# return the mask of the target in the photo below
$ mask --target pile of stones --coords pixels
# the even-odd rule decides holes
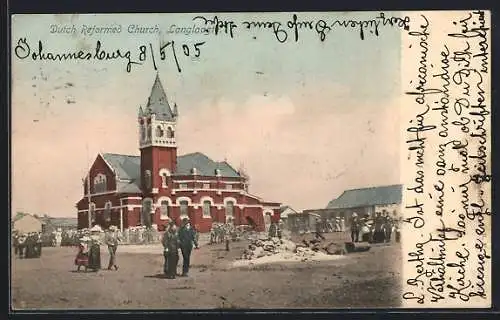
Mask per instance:
[[[259,258],[266,256],[270,256],[282,253],[292,253],[300,257],[306,258],[314,256],[316,254],[315,251],[308,247],[302,245],[298,245],[295,243],[287,239],[271,238],[263,239],[257,239],[251,240],[249,245],[247,249],[245,249],[241,258],[247,260],[251,260]]]

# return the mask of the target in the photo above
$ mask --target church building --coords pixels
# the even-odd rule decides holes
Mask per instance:
[[[226,161],[214,161],[202,153],[198,152],[182,155],[177,155],[176,128],[178,116],[177,104],[170,106],[158,75],[157,75],[145,108],[139,107],[138,118],[140,156],[106,153],[98,154],[84,181],[84,195],[76,205],[78,212],[78,228],[85,228],[98,224],[104,229],[113,224],[123,230],[130,227],[145,225],[156,225],[161,230],[169,217],[178,223],[187,216],[200,232],[208,232],[213,222],[225,223],[230,217],[234,225],[255,224],[260,232],[265,229],[266,216],[272,220],[280,219],[280,203],[264,201],[260,198],[248,192],[248,180],[245,174],[236,170]]]

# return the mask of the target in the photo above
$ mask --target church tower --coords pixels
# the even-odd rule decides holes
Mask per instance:
[[[176,103],[171,110],[167,97],[160,80],[159,76],[157,75],[153,85],[145,108],[140,107],[138,115],[139,135],[139,144],[141,156],[141,188],[144,194],[149,196],[157,193],[160,188],[165,187],[165,180],[176,171],[177,153],[176,137],[177,109]]]

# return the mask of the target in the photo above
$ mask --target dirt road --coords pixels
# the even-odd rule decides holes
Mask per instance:
[[[102,270],[96,273],[77,273],[72,263],[76,252],[74,248],[44,248],[41,259],[12,259],[12,305],[14,309],[127,309],[131,308],[166,309],[259,308],[335,308],[358,307],[397,307],[400,303],[400,250],[397,245],[373,247],[369,252],[346,255],[343,259],[331,261],[267,264],[232,269],[231,264],[242,252],[245,242],[233,243],[231,252],[226,252],[222,245],[205,246],[193,252],[190,278],[165,279],[161,276],[163,259],[160,247],[137,247],[121,246],[118,250],[119,271]],[[107,264],[108,256],[106,250],[101,248],[103,267]]]

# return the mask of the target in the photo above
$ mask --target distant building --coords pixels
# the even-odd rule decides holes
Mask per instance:
[[[248,180],[244,173],[236,170],[226,161],[214,161],[202,153],[198,152],[178,156],[177,151],[177,131],[178,109],[176,104],[171,108],[159,77],[157,75],[145,108],[139,107],[137,124],[140,156],[106,153],[98,155],[84,180],[83,195],[76,205],[78,213],[78,229],[97,224],[104,228],[114,225],[122,229],[143,225],[148,226],[163,226],[169,218],[179,223],[184,218],[189,218],[200,232],[208,232],[213,222],[225,223],[230,217],[235,225],[248,224],[251,220],[260,231],[264,230],[266,217],[279,219],[280,203],[266,201],[248,192]]]
[[[12,230],[22,233],[37,232],[41,232],[43,223],[39,218],[33,215],[24,213],[18,213],[12,220]]]
[[[283,219],[287,219],[289,214],[297,214],[298,212],[291,207],[289,206],[282,206],[280,209],[280,218]]]
[[[66,218],[68,217],[58,218],[46,216],[45,216],[41,219],[43,223],[42,230],[45,233],[51,233],[59,229],[62,231],[66,230],[77,229],[78,223],[78,222],[77,218]]]
[[[305,211],[301,212],[293,212],[288,213],[287,218],[287,225],[289,229],[293,232],[297,232],[301,230],[304,231],[308,231],[312,230],[312,226],[314,226],[314,220],[315,218],[310,214]]]
[[[290,227],[289,222],[289,215],[296,215],[298,212],[291,207],[286,205],[280,208],[280,217],[283,221],[286,227],[287,225],[288,229]]]
[[[325,209],[316,209],[304,210],[304,213],[313,213],[318,214],[323,218],[327,218],[343,217],[347,219],[351,218],[352,214],[355,212],[360,216],[368,216],[373,217],[376,212],[387,212],[393,217],[400,217],[401,213],[402,193],[402,185],[391,185],[387,186],[383,186],[353,189],[344,191],[339,197],[330,201]]]

